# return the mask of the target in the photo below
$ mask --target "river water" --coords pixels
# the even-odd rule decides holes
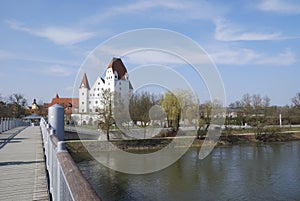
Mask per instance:
[[[203,160],[198,159],[199,148],[192,148],[178,161],[164,170],[144,175],[133,175],[117,172],[105,167],[97,162],[92,160],[79,162],[78,166],[100,196],[106,201],[113,200],[129,201],[140,200],[144,201],[147,200],[181,200],[205,200],[209,201],[220,200],[239,200],[284,201],[300,200],[300,141],[293,142],[229,146],[227,147],[218,147],[207,157]]]

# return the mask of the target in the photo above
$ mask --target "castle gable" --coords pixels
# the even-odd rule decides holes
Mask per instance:
[[[109,64],[107,68],[112,68],[114,75],[116,71],[117,72],[118,78],[119,81],[120,79],[125,80],[126,78],[127,70],[125,66],[120,58],[113,58]]]

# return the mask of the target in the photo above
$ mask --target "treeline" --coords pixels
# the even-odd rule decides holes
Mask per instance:
[[[280,120],[279,116],[281,116],[281,124],[283,125],[300,124],[300,93],[297,93],[291,100],[291,104],[284,106],[277,106],[271,105],[271,100],[268,96],[262,97],[258,94],[251,95],[246,93],[242,98],[242,99],[230,104],[227,109],[228,115],[226,119],[226,124],[240,125],[244,125],[246,124],[252,126],[257,126],[258,124],[269,125],[280,125]],[[234,116],[230,115],[230,111],[231,112],[236,114]]]
[[[141,126],[147,126],[153,120],[164,119],[166,127],[171,127],[177,130],[181,123],[197,126],[199,130],[207,130],[210,124],[211,120],[220,117],[225,119],[224,125],[248,125],[253,127],[269,125],[279,125],[280,123],[279,115],[281,115],[281,125],[300,124],[300,93],[297,93],[291,100],[291,104],[284,106],[271,106],[271,99],[267,96],[262,97],[261,95],[257,94],[251,95],[247,93],[239,100],[226,107],[216,100],[212,101],[208,101],[201,103],[191,91],[185,90],[180,90],[173,93],[168,91],[164,94],[159,96],[146,92],[137,93],[132,96],[130,101],[129,108],[131,120],[135,123],[140,122]],[[162,111],[157,111],[157,117],[149,112],[153,106],[158,105]]]
[[[129,111],[131,119],[136,125],[138,121],[143,128],[151,123],[155,122],[159,124],[163,123],[165,127],[170,127],[174,129],[174,130],[178,130],[181,121],[186,120],[192,123],[194,119],[197,119],[199,106],[198,100],[194,94],[187,90],[180,90],[175,94],[169,91],[162,95],[157,95],[146,92],[137,93],[133,95],[130,100],[129,107]]]
[[[20,94],[15,93],[7,97],[2,97],[0,94],[0,118],[6,117],[13,118],[17,118],[24,117],[25,115],[25,110],[27,105],[27,101],[24,97],[24,96]]]

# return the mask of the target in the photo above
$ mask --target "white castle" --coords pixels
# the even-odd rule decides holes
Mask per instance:
[[[80,122],[84,124],[89,122],[90,123],[94,123],[97,119],[97,112],[99,108],[102,108],[101,101],[102,91],[108,89],[110,92],[119,94],[122,100],[129,100],[129,98],[133,92],[133,88],[129,80],[129,76],[127,70],[125,66],[120,58],[113,58],[109,64],[107,68],[105,73],[105,77],[103,79],[100,75],[91,87],[90,87],[86,73],[85,72],[81,83],[79,87],[79,105],[78,112],[81,118]]]

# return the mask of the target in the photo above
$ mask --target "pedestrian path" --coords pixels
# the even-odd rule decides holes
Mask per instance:
[[[19,127],[0,134],[0,151],[0,201],[9,200],[17,201],[38,200],[48,200],[47,179],[46,180],[45,166],[40,127]]]

